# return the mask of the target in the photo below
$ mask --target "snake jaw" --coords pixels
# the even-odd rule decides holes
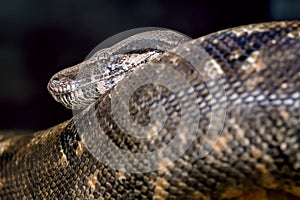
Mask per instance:
[[[74,72],[78,72],[80,67],[81,66],[77,65],[73,66],[73,67],[65,69],[59,72],[54,75],[53,76],[48,83],[47,88],[49,92],[56,101],[63,104],[65,107],[71,109],[72,107],[72,102],[75,96],[71,94],[75,93],[79,88],[79,85],[80,81],[76,81],[76,76]],[[70,71],[74,71],[71,74]]]
[[[50,80],[48,84],[48,89],[50,92],[51,93],[57,93],[55,94],[62,93],[70,93],[76,90],[77,87],[78,89],[78,84],[76,84],[76,82],[67,78],[68,77],[64,77],[64,78],[60,80],[56,79],[55,78]]]
[[[96,99],[101,95],[96,93],[95,91],[91,96],[89,92],[85,92],[90,90],[90,88],[93,88],[93,84],[81,84],[81,80],[73,80],[66,77],[64,77],[59,80],[55,78],[51,79],[48,84],[47,87],[49,92],[56,101],[60,103],[67,108],[70,109],[78,110],[83,108],[90,104]],[[86,98],[81,98],[81,97],[85,97]]]
[[[101,81],[101,77],[91,82],[89,76],[86,75],[90,73],[90,70],[94,69],[96,65],[94,59],[90,59],[83,62],[68,68],[64,69],[52,76],[52,77],[48,83],[47,88],[49,92],[56,101],[64,105],[66,108],[78,110],[93,102],[96,98],[100,96],[100,94],[90,95],[85,92],[90,90],[95,82]],[[80,98],[84,96],[86,98]]]
[[[54,83],[55,81],[53,82],[49,82],[47,87],[49,92],[56,101],[62,103],[65,107],[70,108],[70,103],[67,103],[70,101],[66,101],[67,99],[66,97],[73,93],[71,92],[67,92],[67,91],[70,87],[69,85],[65,87],[57,86],[58,85]]]

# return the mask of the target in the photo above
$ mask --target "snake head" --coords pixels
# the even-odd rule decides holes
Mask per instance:
[[[98,51],[89,59],[79,64],[56,73],[50,80],[48,84],[48,90],[55,100],[63,104],[67,108],[77,110],[85,108],[113,87],[129,73],[135,70],[140,66],[158,57],[165,51],[175,47],[178,45],[190,40],[190,38],[182,34],[169,30],[158,30],[154,31],[149,31],[140,33],[127,38],[108,48],[102,49]]]
[[[137,69],[139,65],[146,63],[150,60],[156,58],[163,53],[163,51],[148,49],[142,52],[132,52],[124,54],[111,55],[107,58],[97,55],[79,64],[69,68],[67,68],[55,74],[50,80],[48,84],[48,90],[55,100],[59,102],[69,109],[79,110],[87,106],[92,103],[102,95],[113,87],[129,73]]]

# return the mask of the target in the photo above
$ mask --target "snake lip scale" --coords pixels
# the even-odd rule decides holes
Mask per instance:
[[[227,29],[194,39],[170,30],[156,30],[139,33],[129,37],[108,48],[97,51],[93,56],[79,64],[56,73],[50,80],[47,87],[53,98],[67,108],[78,111],[73,118],[48,129],[29,134],[17,135],[0,133],[0,199],[106,199],[151,199],[155,200],[172,199],[228,200],[255,199],[269,200],[286,199],[300,199],[300,114],[299,110],[300,98],[300,21],[281,21],[246,25]],[[137,155],[150,155],[149,159],[138,159]]]

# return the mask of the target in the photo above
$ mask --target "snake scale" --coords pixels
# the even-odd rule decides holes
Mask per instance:
[[[135,36],[126,42],[130,46],[114,45],[114,51],[102,49],[88,60],[76,66],[62,71],[55,75],[49,83],[48,88],[55,99],[67,107],[76,109],[77,113],[72,119],[48,129],[25,135],[0,135],[0,199],[197,199],[300,199],[300,118],[299,114],[300,62],[300,21],[295,21],[254,24],[229,29],[191,40],[173,32],[162,34],[157,31],[148,36],[142,34]],[[174,41],[169,39],[175,37]]]

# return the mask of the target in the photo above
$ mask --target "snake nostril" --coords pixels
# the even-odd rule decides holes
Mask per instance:
[[[60,82],[59,78],[58,77],[54,77],[51,79],[51,83],[52,83],[56,84]]]

